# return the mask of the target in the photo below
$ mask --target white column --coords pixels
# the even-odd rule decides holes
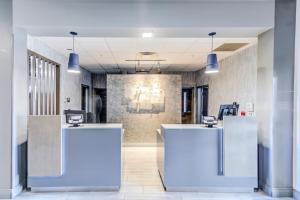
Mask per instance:
[[[259,182],[267,194],[274,197],[289,197],[293,195],[293,146],[294,96],[295,92],[294,87],[294,58],[295,30],[296,0],[275,0],[275,24],[274,29],[260,35],[258,41],[258,81],[257,86],[258,90],[257,95],[257,115],[259,123],[259,143],[260,147],[259,152]]]
[[[12,143],[12,186],[14,193],[13,195],[17,195],[22,189],[21,185],[25,184],[26,168],[26,163],[25,161],[27,156],[26,153],[27,131],[27,120],[29,104],[28,101],[28,65],[27,42],[27,32],[22,29],[18,28],[14,28],[13,35],[14,35],[13,50],[14,54],[13,65],[13,106],[12,104],[13,112]]]
[[[295,64],[294,85],[295,89],[294,102],[294,125],[293,152],[293,180],[294,196],[296,200],[300,200],[300,1],[298,0],[297,0],[296,13],[296,20],[295,53]]]
[[[27,84],[28,71],[27,58],[27,34],[20,30],[13,30],[12,11],[12,0],[0,0],[0,7],[0,65],[1,69],[0,78],[0,88],[1,92],[0,105],[0,198],[10,198],[15,196],[20,192],[22,188],[20,184],[24,178],[24,170],[26,166],[22,163],[20,161],[25,158],[26,152],[20,147],[27,139],[27,111],[28,107]],[[18,173],[23,169],[23,174]],[[18,167],[22,165],[22,169]]]
[[[12,113],[12,97],[13,87],[12,83],[13,69],[13,50],[12,15],[12,0],[0,0],[0,43],[0,67],[1,71],[0,76],[0,89],[1,93],[0,104],[0,164],[0,198],[10,198],[12,191],[12,182],[11,178],[12,170],[11,166],[12,166]]]

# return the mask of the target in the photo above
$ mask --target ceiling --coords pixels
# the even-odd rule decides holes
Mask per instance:
[[[50,0],[53,1],[60,1],[73,2],[77,2],[92,3],[96,1],[97,2],[240,2],[244,3],[249,2],[273,2],[276,0]],[[41,0],[43,1],[47,1],[48,0]]]
[[[136,62],[125,61],[127,60],[137,59],[144,60],[154,60],[161,59],[166,61],[160,61],[160,69],[163,71],[194,71],[202,68],[205,64],[207,55],[210,51],[211,47],[211,39],[207,37],[205,38],[122,38],[77,37],[75,40],[75,50],[80,56],[80,65],[84,68],[94,73],[117,72],[121,70],[134,71],[136,67],[140,70],[148,70],[151,68],[157,68],[158,62],[152,61],[151,62],[141,61],[138,67]],[[72,39],[69,37],[36,37],[51,48],[66,56],[66,58],[71,51],[67,49],[72,48]],[[218,59],[221,60],[240,50],[256,43],[257,41],[256,37],[250,38],[214,38],[214,49],[225,43],[249,43],[249,44],[235,51],[217,51]],[[150,56],[144,56],[139,54],[139,52],[155,52],[155,54]]]

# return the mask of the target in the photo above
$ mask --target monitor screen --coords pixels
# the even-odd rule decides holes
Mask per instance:
[[[232,104],[220,105],[219,113],[218,116],[218,120],[223,120],[223,116],[236,116],[238,114],[239,104],[234,103]]]
[[[83,123],[86,123],[86,112],[83,110],[64,110],[64,114],[66,115],[66,122],[68,122],[69,118],[69,116],[78,115],[82,115],[83,117]]]

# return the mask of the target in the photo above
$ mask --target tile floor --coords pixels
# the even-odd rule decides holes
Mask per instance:
[[[260,192],[256,193],[209,193],[175,192],[164,192],[158,173],[156,163],[156,151],[154,147],[123,147],[123,174],[122,187],[119,192],[82,192],[38,193],[24,192],[15,199],[22,200],[94,200],[274,200]],[[283,198],[280,200],[291,200],[291,198]]]

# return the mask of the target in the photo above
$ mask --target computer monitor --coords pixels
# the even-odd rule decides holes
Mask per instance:
[[[86,112],[83,110],[72,110],[68,109],[70,110],[64,110],[64,114],[66,115],[66,123],[68,123],[69,117],[70,116],[78,115],[82,115],[83,117],[83,123],[87,123],[87,119]]]
[[[236,116],[238,114],[239,104],[238,104],[234,102],[233,104],[220,105],[219,113],[218,116],[218,120],[223,120],[223,116]]]

